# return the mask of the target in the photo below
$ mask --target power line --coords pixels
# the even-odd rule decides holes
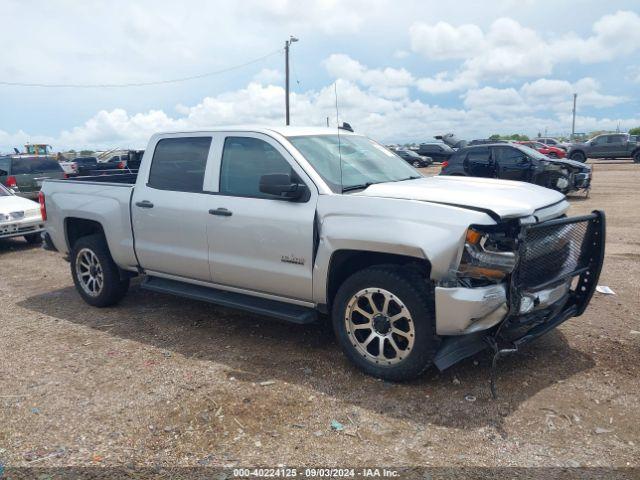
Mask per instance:
[[[283,49],[279,48],[273,52],[246,62],[219,70],[192,76],[173,79],[147,82],[141,82],[117,84],[61,84],[39,83],[31,83],[0,81],[0,86],[14,86],[25,87],[48,88],[120,88],[137,87],[161,85],[184,82],[208,77],[225,73],[235,70],[257,63],[283,51]]]

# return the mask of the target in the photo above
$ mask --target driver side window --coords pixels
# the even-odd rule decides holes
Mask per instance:
[[[261,176],[269,174],[284,174],[294,176],[294,172],[287,160],[270,144],[260,139],[249,137],[226,137],[224,145],[221,163],[220,180],[220,193],[225,195],[260,198],[275,198],[271,195],[262,193],[259,186]]]

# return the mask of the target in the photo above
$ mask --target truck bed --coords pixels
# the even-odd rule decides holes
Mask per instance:
[[[102,226],[112,257],[121,267],[134,269],[137,264],[134,252],[130,208],[130,203],[137,174],[129,173],[84,177],[79,177],[57,180],[46,180],[43,184],[42,191],[44,195],[48,214],[47,229],[57,249],[63,253],[69,254],[65,234],[69,222],[84,221],[94,221]]]

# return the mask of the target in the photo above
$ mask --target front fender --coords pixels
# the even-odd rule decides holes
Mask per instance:
[[[315,303],[327,303],[326,293],[331,259],[334,252],[341,250],[350,250],[401,255],[426,260],[431,263],[431,279],[437,281],[447,277],[451,269],[458,265],[467,227],[472,224],[491,224],[496,223],[485,213],[458,207],[419,201],[347,195],[320,196],[318,204],[319,241],[313,274],[313,295]]]

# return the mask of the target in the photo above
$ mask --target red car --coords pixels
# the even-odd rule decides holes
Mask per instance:
[[[563,158],[566,156],[566,152],[562,149],[557,147],[544,144],[539,142],[533,141],[521,141],[519,142],[515,142],[523,145],[533,149],[551,158]]]

